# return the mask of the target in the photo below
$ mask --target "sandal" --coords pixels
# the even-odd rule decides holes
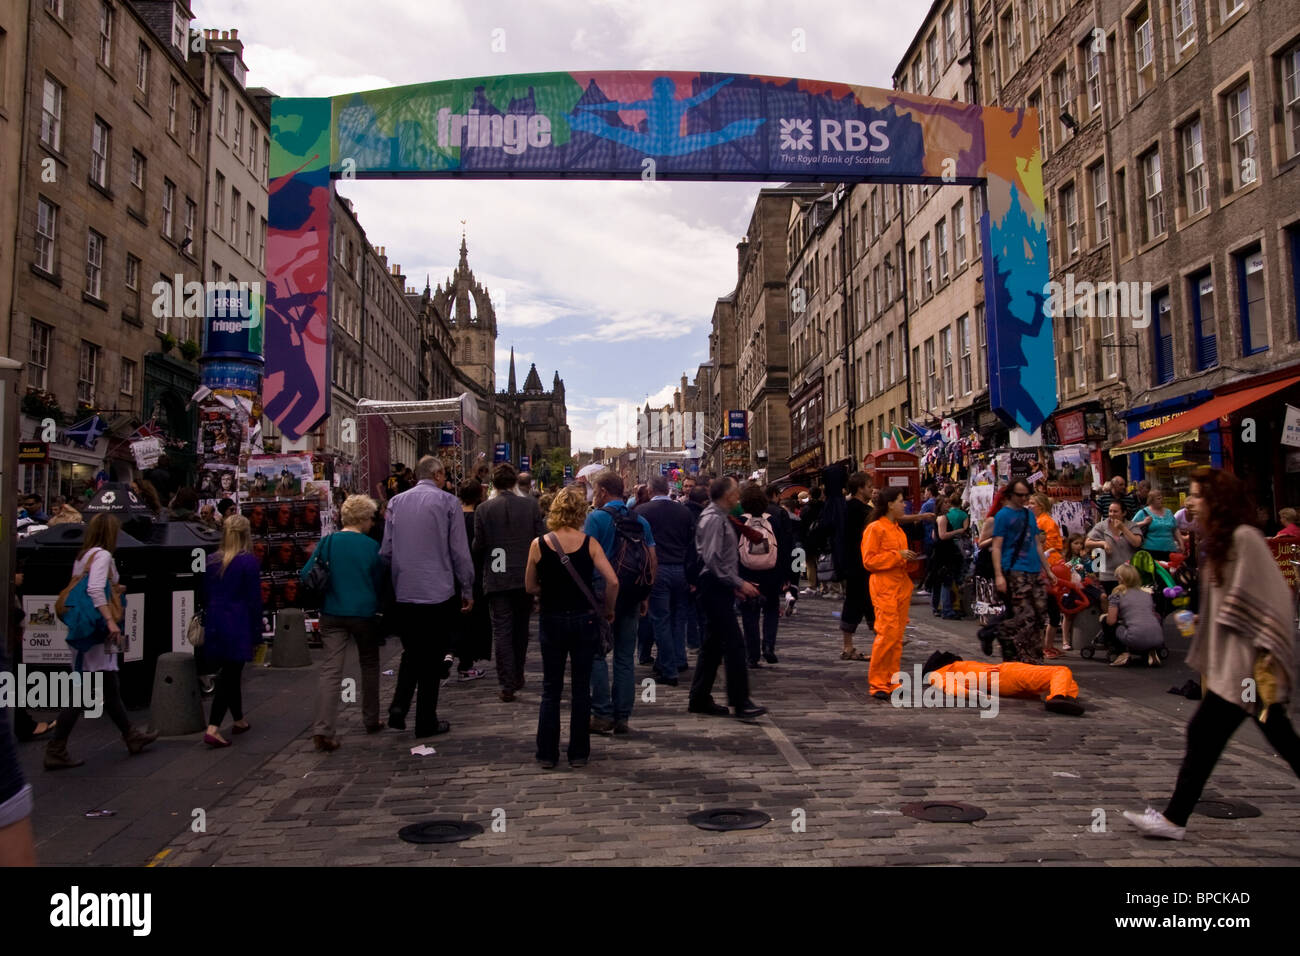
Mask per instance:
[[[1064,656],[1061,651],[1060,651],[1055,648],[1046,648],[1043,653],[1044,658],[1051,659],[1055,659]]]
[[[45,730],[34,730],[29,739],[34,740],[48,736],[55,728],[57,724],[57,719],[49,722],[37,722],[38,727],[43,723],[45,724]]]
[[[867,661],[870,659],[859,650],[855,649],[851,651],[842,651],[841,658],[839,659],[846,661]]]

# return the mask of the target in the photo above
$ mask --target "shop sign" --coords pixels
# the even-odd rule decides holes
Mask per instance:
[[[47,464],[49,460],[49,447],[48,443],[36,441],[20,441],[18,444],[17,463],[21,465],[30,465]]]
[[[1086,432],[1084,414],[1081,410],[1056,416],[1054,420],[1058,436],[1058,443],[1064,445],[1074,444],[1085,440]]]
[[[1138,431],[1142,432],[1157,426],[1163,424],[1184,413],[1182,410],[1178,412],[1171,413],[1160,416],[1139,420],[1138,425]]]
[[[823,451],[823,447],[820,444],[807,451],[796,456],[790,460],[790,469],[795,470],[810,465],[820,465]]]
[[[1287,403],[1285,418],[1281,440],[1282,445],[1294,447],[1300,447],[1300,410]]]
[[[1268,539],[1268,544],[1278,566],[1287,582],[1294,592],[1300,586],[1300,569],[1291,562],[1300,562],[1300,539],[1294,538]]]
[[[735,439],[747,439],[747,411],[743,410],[728,410],[728,437]]]

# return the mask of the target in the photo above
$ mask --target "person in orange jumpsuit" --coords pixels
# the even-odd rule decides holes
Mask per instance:
[[[913,584],[908,572],[908,563],[919,559],[919,555],[909,549],[906,535],[899,523],[904,515],[904,488],[890,487],[877,492],[874,513],[877,517],[867,527],[860,545],[864,567],[870,574],[869,590],[876,617],[875,634],[869,666],[869,692],[873,697],[886,700],[899,683],[893,680],[900,667],[904,631],[908,620]]]
[[[1044,699],[1046,710],[1073,716],[1082,716],[1085,707],[1077,702],[1078,686],[1069,668],[1057,665],[1033,665],[1010,661],[995,664],[961,659],[949,652],[936,652],[929,657],[922,671],[931,685],[940,686],[956,681],[965,681],[967,694],[974,694],[979,674],[998,675],[998,691],[999,696]],[[955,675],[951,678],[944,678],[946,674]]]

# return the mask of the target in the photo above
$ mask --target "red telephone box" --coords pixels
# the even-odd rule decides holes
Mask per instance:
[[[906,497],[911,501],[911,512],[916,513],[920,506],[920,472],[918,455],[898,449],[882,449],[869,453],[864,459],[864,469],[871,478],[872,487],[878,490],[890,487],[904,487]]]

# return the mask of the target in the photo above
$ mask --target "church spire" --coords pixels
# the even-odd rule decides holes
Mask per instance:
[[[461,220],[462,228],[462,240],[459,251],[460,253],[459,266],[461,271],[468,271],[467,254],[467,248],[465,226],[466,220]]]
[[[513,347],[511,345],[508,379],[508,393],[512,395],[516,393],[516,380],[515,359]]]

